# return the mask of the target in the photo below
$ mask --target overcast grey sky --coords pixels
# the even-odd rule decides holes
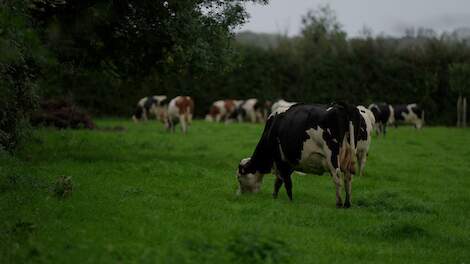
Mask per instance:
[[[301,18],[308,10],[316,7],[320,4],[329,4],[336,11],[338,19],[349,36],[355,36],[366,25],[372,29],[374,34],[384,33],[390,35],[402,35],[407,27],[423,27],[432,28],[439,32],[443,30],[450,30],[460,27],[470,27],[470,0],[332,0],[328,1],[322,0],[271,0],[268,6],[248,4],[247,9],[251,17],[248,22],[239,30],[250,30],[256,32],[278,33],[287,31],[289,35],[294,35],[299,33],[301,25]]]

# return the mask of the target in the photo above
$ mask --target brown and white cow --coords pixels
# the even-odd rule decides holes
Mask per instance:
[[[227,100],[219,100],[214,102],[211,107],[208,114],[206,116],[206,120],[208,121],[212,121],[219,122],[223,121],[227,122],[233,116],[236,111],[238,106],[243,102],[241,101],[229,99],[225,99]]]
[[[151,96],[145,97],[139,100],[134,114],[131,118],[136,122],[141,121],[139,120],[147,121],[151,113],[155,116],[157,120],[163,120],[164,116],[164,112],[166,107],[165,102],[168,96],[162,95]]]
[[[241,160],[238,167],[237,178],[239,185],[239,193],[256,192],[260,191],[263,176],[273,170],[276,177],[274,188],[273,197],[277,197],[280,187],[284,184],[289,198],[292,200],[292,184],[291,175],[294,170],[321,175],[325,172],[329,172],[336,188],[336,207],[351,207],[351,184],[352,176],[355,172],[356,146],[358,138],[354,136],[359,134],[361,115],[356,107],[344,103],[340,103],[327,107],[320,105],[295,104],[271,114],[267,121],[262,135],[251,157]],[[346,197],[344,205],[340,194],[341,175],[343,175]]]
[[[194,110],[194,103],[191,97],[187,96],[177,96],[170,101],[168,108],[166,112],[165,123],[166,128],[171,131],[175,132],[175,126],[179,121],[183,133],[186,133],[189,125],[191,124]]]

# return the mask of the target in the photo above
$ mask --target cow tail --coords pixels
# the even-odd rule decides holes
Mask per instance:
[[[351,147],[353,151],[356,149],[355,144],[355,139],[354,126],[352,121],[350,119],[349,124],[349,130],[350,138],[350,142],[349,142]]]

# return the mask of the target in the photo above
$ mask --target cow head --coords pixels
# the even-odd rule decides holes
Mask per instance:
[[[262,182],[263,174],[253,169],[252,170],[251,158],[245,158],[240,161],[237,172],[237,179],[239,183],[239,188],[236,194],[249,193],[256,193],[260,191]]]

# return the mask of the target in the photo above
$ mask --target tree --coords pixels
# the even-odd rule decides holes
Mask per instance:
[[[0,7],[0,149],[5,149],[11,151],[18,146],[22,137],[26,131],[26,123],[29,114],[35,107],[37,100],[36,92],[37,88],[37,80],[41,74],[43,66],[51,62],[51,58],[41,42],[38,36],[29,22],[26,11],[30,2],[21,0],[12,0],[4,2]]]
[[[171,1],[157,0],[65,0],[58,5],[55,0],[40,0],[33,10],[36,23],[41,29],[43,40],[53,49],[63,68],[56,75],[55,81],[47,84],[51,95],[58,94],[70,95],[82,105],[101,113],[116,113],[120,105],[129,105],[127,109],[119,109],[121,114],[129,112],[138,98],[153,93],[165,93],[170,96],[181,94],[201,96],[201,79],[211,75],[221,75],[233,67],[234,55],[231,45],[232,32],[234,28],[244,22],[247,16],[243,6],[243,2],[253,2],[266,3],[266,0],[175,0]],[[98,88],[100,97],[95,96]]]

